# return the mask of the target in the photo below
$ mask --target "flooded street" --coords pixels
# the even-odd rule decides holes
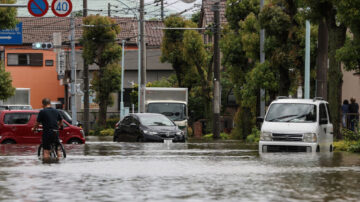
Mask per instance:
[[[66,160],[51,164],[43,164],[36,156],[37,145],[0,145],[0,200],[11,201],[137,201],[290,201],[304,200],[319,201],[360,201],[359,187],[360,181],[360,155],[336,152],[332,153],[309,154],[293,153],[289,154],[279,153],[258,155],[257,148],[244,146],[237,142],[215,143],[172,143],[168,144],[154,143],[114,143],[110,141],[89,141],[84,145],[66,145],[67,155]]]

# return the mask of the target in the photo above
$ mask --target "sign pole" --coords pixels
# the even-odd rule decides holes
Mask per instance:
[[[70,21],[71,37],[71,101],[72,119],[72,124],[75,125],[76,125],[77,121],[77,116],[76,97],[75,89],[76,77],[75,56],[75,24],[74,13],[71,13]]]

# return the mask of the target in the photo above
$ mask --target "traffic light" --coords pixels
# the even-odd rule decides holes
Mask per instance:
[[[49,49],[53,48],[53,44],[50,42],[36,42],[32,44],[32,48],[35,49]]]

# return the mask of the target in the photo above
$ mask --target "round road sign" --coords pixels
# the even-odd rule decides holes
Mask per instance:
[[[49,8],[49,6],[47,0],[30,0],[27,5],[29,13],[34,16],[36,17],[40,17],[44,16],[47,12]]]
[[[72,9],[72,4],[70,0],[53,0],[51,7],[52,10],[55,15],[59,17],[65,17],[71,13]]]

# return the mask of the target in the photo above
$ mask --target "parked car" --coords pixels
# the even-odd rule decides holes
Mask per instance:
[[[114,136],[114,142],[122,141],[145,142],[164,142],[164,140],[171,140],[174,142],[185,142],[185,136],[183,131],[178,128],[173,121],[172,121],[164,115],[155,113],[137,113],[133,114],[130,114],[121,121],[116,124]]]
[[[63,119],[67,121],[66,122],[70,123],[71,125],[72,123],[72,118],[67,111],[60,109],[58,109],[59,112]],[[75,126],[82,127],[82,125],[78,120],[75,125],[74,123]]]
[[[331,120],[328,103],[324,100],[320,98],[308,99],[299,99],[279,98],[271,103],[269,107],[264,120],[262,124],[259,145],[259,152],[295,151],[306,152],[311,152],[328,151],[332,152],[333,148],[333,125],[331,124]]]
[[[0,112],[0,143],[5,144],[40,144],[41,142],[42,132],[37,132],[31,131],[36,122],[37,116],[39,112],[38,110],[5,110]],[[80,128],[70,124],[65,120],[63,121],[64,129],[59,131],[59,137],[63,143],[72,144],[81,144],[85,143],[84,131]]]

